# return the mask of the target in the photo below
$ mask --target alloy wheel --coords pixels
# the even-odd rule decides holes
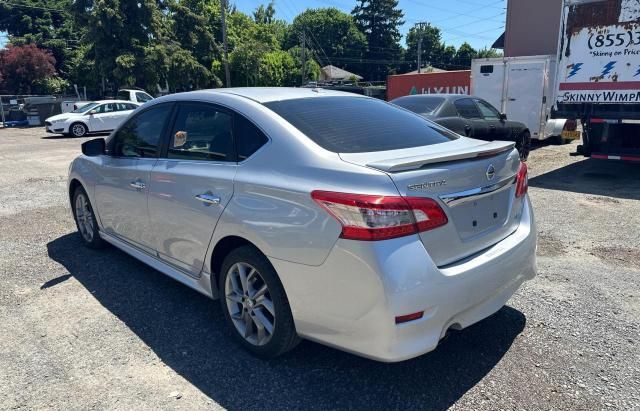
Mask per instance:
[[[77,137],[81,137],[85,135],[86,133],[86,128],[84,125],[77,123],[72,126],[72,131],[73,135]]]
[[[76,196],[75,207],[75,215],[77,222],[78,228],[84,240],[91,244],[95,235],[94,230],[94,218],[88,201],[85,195],[81,193]]]
[[[227,309],[234,325],[239,334],[252,345],[259,346],[267,344],[273,335],[276,323],[274,305],[267,284],[257,270],[247,263],[239,262],[231,266],[227,273],[224,288]]]

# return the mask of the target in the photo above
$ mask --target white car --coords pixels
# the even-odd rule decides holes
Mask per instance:
[[[56,115],[45,119],[46,132],[67,135],[72,135],[76,137],[82,137],[89,133],[108,132],[118,127],[140,104],[128,101],[120,100],[104,100],[86,104],[73,111]]]

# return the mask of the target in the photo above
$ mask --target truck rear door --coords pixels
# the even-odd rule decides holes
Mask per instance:
[[[539,139],[540,132],[543,128],[542,106],[544,94],[545,74],[545,63],[543,60],[539,61],[519,61],[515,60],[507,62],[507,71],[506,92],[507,96],[505,104],[505,110],[509,115],[509,119],[524,123],[530,131],[533,139]]]

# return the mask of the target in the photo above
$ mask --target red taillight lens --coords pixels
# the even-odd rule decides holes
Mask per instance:
[[[341,238],[368,241],[390,239],[429,230],[446,224],[448,220],[445,213],[434,200],[425,198],[353,194],[345,193],[321,191],[313,191],[311,195],[313,199],[330,213],[342,226]]]
[[[518,198],[523,196],[527,193],[528,189],[528,169],[526,163],[521,162],[518,171],[516,175],[516,197]]]
[[[577,121],[574,119],[567,119],[563,128],[564,130],[571,131],[575,131],[577,128]]]

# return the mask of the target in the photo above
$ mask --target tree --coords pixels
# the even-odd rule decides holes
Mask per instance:
[[[476,57],[477,58],[492,58],[501,57],[503,56],[502,52],[497,51],[496,49],[490,48],[485,47],[485,48],[478,50]]]
[[[32,7],[22,7],[17,4],[25,2],[0,2],[0,32],[4,31],[8,33],[10,43],[16,45],[35,44],[39,47],[50,51],[56,61],[55,67],[57,72],[66,76],[71,69],[71,60],[74,56],[81,36],[79,31],[74,26],[70,11],[72,0],[29,0],[27,5]]]
[[[271,1],[266,8],[262,4],[255,10],[253,14],[255,22],[259,24],[270,24],[274,22],[274,18],[275,12],[274,3],[275,2]]]
[[[471,67],[471,60],[477,57],[477,52],[472,46],[465,41],[458,49],[456,53],[455,60],[455,64],[459,66],[459,68],[465,69]]]
[[[402,11],[398,8],[398,0],[358,0],[356,6],[352,11],[357,27],[367,37],[368,49],[366,56],[367,61],[361,70],[367,80],[386,80],[387,73],[395,71],[402,52],[399,42],[401,37],[398,27],[404,24]]]
[[[367,42],[363,33],[358,30],[352,16],[335,8],[321,8],[317,9],[309,9],[296,16],[287,31],[285,47],[290,48],[300,45],[300,37],[304,31],[306,38],[306,44],[308,51],[318,59],[322,65],[334,64],[350,71],[360,68],[360,60],[365,57]]]
[[[423,66],[428,65],[437,66],[441,61],[443,49],[441,42],[441,34],[439,29],[427,23],[427,26],[421,29],[415,26],[410,29],[406,37],[407,50],[405,59],[410,61],[413,67],[417,68],[417,56],[418,44],[420,37],[422,37],[421,58]]]
[[[55,59],[52,54],[48,51],[40,49],[33,44],[20,46],[16,46],[9,44],[5,50],[0,51],[0,70],[3,83],[0,87],[10,93],[19,94],[30,94],[38,91],[37,84],[55,75]]]

